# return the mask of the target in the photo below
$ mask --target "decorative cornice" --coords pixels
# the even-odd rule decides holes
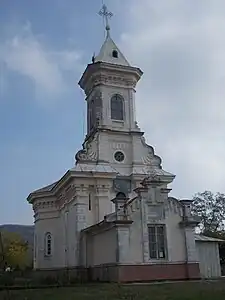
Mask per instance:
[[[143,73],[139,68],[132,67],[128,66],[120,66],[120,65],[98,62],[99,63],[90,64],[88,65],[79,82],[80,87],[84,90],[86,95],[89,95],[92,90],[94,86],[98,86],[100,84],[113,85],[125,87],[135,88],[136,85]]]
[[[78,83],[82,89],[85,89],[85,86],[89,77],[93,74],[99,71],[103,71],[105,70],[109,73],[110,71],[115,73],[116,72],[122,73],[125,74],[132,74],[135,76],[137,81],[138,81],[143,74],[143,72],[138,68],[129,66],[125,66],[107,63],[102,62],[98,62],[96,63],[88,64],[79,82]]]
[[[56,208],[56,201],[53,201],[44,200],[36,202],[33,206],[33,209],[35,213],[39,210],[42,209],[47,209]]]
[[[185,217],[184,217],[182,221],[179,223],[181,227],[189,227],[194,228],[200,223],[199,221],[194,219],[193,217],[193,219]]]

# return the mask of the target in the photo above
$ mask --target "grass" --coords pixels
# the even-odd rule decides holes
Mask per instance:
[[[169,283],[159,284],[127,285],[105,284],[86,285],[69,288],[61,288],[37,290],[30,290],[10,291],[8,295],[6,291],[0,292],[0,300],[54,300],[76,300],[74,299],[83,300],[101,300],[105,299],[110,300],[126,299],[135,300],[146,300],[148,299],[155,300],[220,300],[225,299],[225,280],[221,281],[197,282]]]

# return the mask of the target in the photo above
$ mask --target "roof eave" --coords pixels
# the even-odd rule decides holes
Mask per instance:
[[[68,170],[55,185],[50,191],[35,191],[29,194],[27,198],[27,201],[31,204],[37,199],[39,198],[48,197],[54,196],[57,191],[60,187],[62,183],[67,181],[69,177],[68,176],[70,172],[70,170]]]
[[[112,70],[119,69],[122,71],[126,71],[134,74],[136,78],[137,81],[140,81],[139,80],[143,74],[143,71],[139,68],[130,66],[126,66],[117,64],[110,63],[98,61],[99,62],[92,63],[87,65],[87,66],[78,83],[79,86],[84,90],[89,76],[89,72],[91,73],[102,68],[102,69],[107,68]]]

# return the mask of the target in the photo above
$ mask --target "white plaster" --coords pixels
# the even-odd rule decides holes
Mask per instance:
[[[154,153],[154,149],[146,144],[140,129],[137,125],[135,113],[135,87],[142,74],[140,70],[130,66],[111,38],[107,38],[96,59],[99,63],[88,66],[79,83],[86,95],[87,105],[97,96],[101,98],[101,106],[98,110],[99,119],[95,126],[94,132],[90,126],[90,116],[87,114],[88,126],[87,136],[82,149],[76,155],[76,164],[57,182],[30,194],[28,200],[33,206],[35,213],[35,234],[36,238],[35,267],[39,269],[67,267],[71,267],[80,265],[91,266],[107,263],[115,263],[119,261],[125,263],[152,263],[149,257],[149,247],[148,224],[152,222],[166,224],[167,262],[185,261],[185,233],[188,243],[189,261],[195,260],[193,233],[180,227],[178,223],[182,220],[179,204],[170,203],[167,193],[148,186],[148,192],[140,192],[136,200],[132,202],[127,209],[129,219],[133,221],[132,224],[112,226],[107,231],[98,230],[93,234],[86,234],[83,230],[104,220],[106,215],[110,215],[109,219],[115,220],[116,214],[111,214],[115,211],[115,207],[111,200],[117,196],[113,188],[113,180],[118,176],[130,176],[132,189],[128,197],[132,198],[138,195],[132,190],[139,186],[141,181],[152,172],[159,176],[161,183],[160,188],[167,188],[167,185],[173,181],[174,175],[163,170],[161,166],[161,159]],[[111,121],[110,106],[110,98],[118,92],[124,99],[124,107],[125,117],[122,122]],[[44,254],[44,236],[46,232],[51,232],[54,240],[54,247],[53,256],[46,258]],[[126,155],[124,161],[120,163],[115,161],[114,154],[118,149]],[[119,59],[111,58],[112,50],[118,49]],[[91,197],[91,209],[89,209],[89,193]],[[157,216],[161,210],[161,219]],[[123,213],[118,214],[123,220]]]

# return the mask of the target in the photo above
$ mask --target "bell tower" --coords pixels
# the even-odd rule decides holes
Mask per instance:
[[[103,7],[99,13],[104,18],[106,25],[106,38],[102,46],[98,55],[92,59],[92,64],[88,65],[82,77],[79,82],[80,87],[83,89],[86,95],[87,107],[87,136],[91,136],[96,129],[102,129],[114,131],[125,131],[127,132],[137,130],[134,105],[135,103],[135,87],[142,75],[142,71],[138,68],[131,66],[112,39],[110,33],[110,28],[108,19],[112,16],[112,13],[108,11],[106,6],[104,4]]]
[[[87,106],[87,133],[86,138],[83,144],[83,149],[76,154],[76,164],[82,168],[82,164],[87,164],[89,169],[90,164],[94,165],[100,168],[111,168],[115,170],[116,176],[133,182],[143,180],[150,170],[155,169],[163,176],[171,176],[163,171],[161,167],[161,158],[155,155],[153,147],[146,144],[143,135],[144,134],[137,125],[135,111],[135,96],[136,92],[135,88],[143,73],[139,68],[131,66],[111,37],[109,22],[109,18],[112,17],[112,13],[108,11],[104,4],[99,14],[103,17],[105,22],[106,38],[97,56],[92,56],[92,63],[88,64],[79,82],[80,87],[82,88],[86,96]],[[121,187],[117,189],[121,192]],[[124,188],[124,191],[129,189]]]

